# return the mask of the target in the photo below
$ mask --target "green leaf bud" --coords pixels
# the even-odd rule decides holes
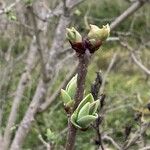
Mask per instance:
[[[89,114],[93,115],[94,114],[95,114],[99,106],[100,102],[101,101],[98,100],[94,101],[94,102],[90,104],[90,107]]]
[[[77,108],[77,112],[78,111],[88,102],[92,103],[93,101],[94,103],[94,99],[91,93],[89,94],[82,100]]]
[[[97,117],[92,115],[87,115],[83,117],[78,120],[77,121],[78,125],[83,128],[87,128],[91,123],[97,119]]]
[[[69,95],[65,90],[61,89],[61,93],[62,99],[64,103],[65,104],[70,103],[68,102],[72,101],[70,96]]]
[[[68,93],[72,100],[73,99],[74,99],[75,94],[77,86],[77,75],[73,77],[68,84],[66,88],[67,93]]]
[[[66,36],[68,40],[72,43],[75,43],[82,42],[82,37],[78,31],[73,27],[71,29],[69,28],[65,29],[67,30]]]
[[[90,102],[88,102],[79,110],[78,115],[78,119],[83,118],[81,117],[85,116],[89,114],[90,105]]]
[[[95,25],[90,25],[90,30],[88,34],[89,41],[91,39],[99,40],[104,41],[105,41],[110,34],[110,28],[108,24],[104,26],[102,27],[104,28],[100,28]]]

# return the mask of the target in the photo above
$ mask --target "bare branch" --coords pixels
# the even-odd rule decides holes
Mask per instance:
[[[113,140],[115,139],[113,139],[109,136],[108,135],[105,135],[101,138],[104,140],[110,141],[112,144],[117,150],[121,150],[121,147]]]
[[[35,94],[25,115],[17,131],[14,139],[10,148],[10,150],[20,150],[24,141],[25,138],[29,131],[31,127],[32,122],[34,121],[34,117],[36,113],[38,108],[41,101],[43,101],[43,97],[45,97],[46,93],[46,89],[48,88],[48,84],[45,83],[41,80],[36,90]]]
[[[136,11],[140,8],[147,2],[150,0],[138,0],[135,2],[126,10],[118,17],[114,20],[116,21],[113,21],[110,25],[111,30],[113,30],[115,28],[127,18],[130,16]]]
[[[66,77],[57,89],[50,97],[48,97],[46,101],[39,107],[39,111],[41,112],[46,110],[56,98],[60,93],[60,90],[65,87],[70,80],[75,74],[76,73],[77,65],[75,65],[75,66],[71,71]]]
[[[37,48],[40,55],[41,61],[41,67],[43,76],[43,80],[47,80],[46,69],[46,60],[44,58],[44,50],[42,48],[40,36],[40,32],[37,25],[37,21],[34,13],[33,7],[32,6],[28,8],[30,10],[33,22],[35,34]]]
[[[43,135],[39,135],[38,137],[40,140],[44,145],[47,149],[47,150],[51,150],[51,148],[50,144],[45,141],[42,136]]]
[[[124,47],[128,49],[130,51],[131,55],[131,57],[137,66],[148,75],[150,75],[150,70],[143,65],[136,57],[134,53],[134,49],[130,46],[128,46],[130,45],[124,42],[119,43]]]
[[[135,133],[134,135],[123,148],[123,150],[125,150],[129,149],[132,145],[136,143],[136,142],[146,131],[150,126],[150,122],[146,123],[143,123],[141,128],[136,132]]]
[[[16,117],[17,119],[17,114],[21,101],[26,86],[29,81],[29,77],[31,72],[33,69],[35,58],[35,57],[37,53],[37,48],[35,46],[35,39],[33,39],[31,44],[29,53],[27,58],[26,65],[26,66],[19,82],[16,92],[13,102],[10,114],[8,120],[6,128],[4,134],[4,148],[7,149],[10,143],[11,138],[12,134],[12,130],[10,129],[15,125]]]

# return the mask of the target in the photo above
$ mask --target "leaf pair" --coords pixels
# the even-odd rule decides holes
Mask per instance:
[[[97,112],[96,114],[99,104],[99,100],[96,101],[95,102],[93,97],[92,94],[88,94],[80,103],[77,108],[74,112],[71,117],[71,121],[74,126],[80,129],[84,129],[88,128],[91,123],[97,119],[98,115]]]
[[[74,99],[73,101],[76,90],[77,86],[77,75],[73,77],[67,85],[65,90],[63,89],[61,89],[61,93],[62,99],[64,103],[65,106],[68,107],[72,107],[74,104]]]

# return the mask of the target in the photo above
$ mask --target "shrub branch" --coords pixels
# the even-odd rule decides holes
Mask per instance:
[[[78,63],[78,68],[77,85],[77,90],[75,96],[75,102],[74,106],[73,111],[76,109],[83,98],[85,85],[85,81],[87,73],[87,70],[90,58],[90,55],[86,53],[82,54],[81,53],[78,57],[79,65]],[[74,148],[75,141],[77,129],[74,127],[70,120],[70,116],[69,115],[68,124],[68,135],[66,145],[66,150],[73,150]]]

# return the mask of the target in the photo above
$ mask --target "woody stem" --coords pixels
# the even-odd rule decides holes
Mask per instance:
[[[77,79],[77,88],[75,96],[75,102],[73,110],[73,113],[77,107],[82,100],[84,95],[85,83],[87,72],[87,70],[89,62],[89,54],[85,53],[84,54],[80,54],[78,57],[78,61],[79,61],[78,65],[78,69],[77,72],[78,70],[77,74],[78,72]],[[70,116],[68,119],[68,133],[66,145],[66,150],[73,150],[74,148],[75,141],[77,130],[73,125],[70,120]]]

